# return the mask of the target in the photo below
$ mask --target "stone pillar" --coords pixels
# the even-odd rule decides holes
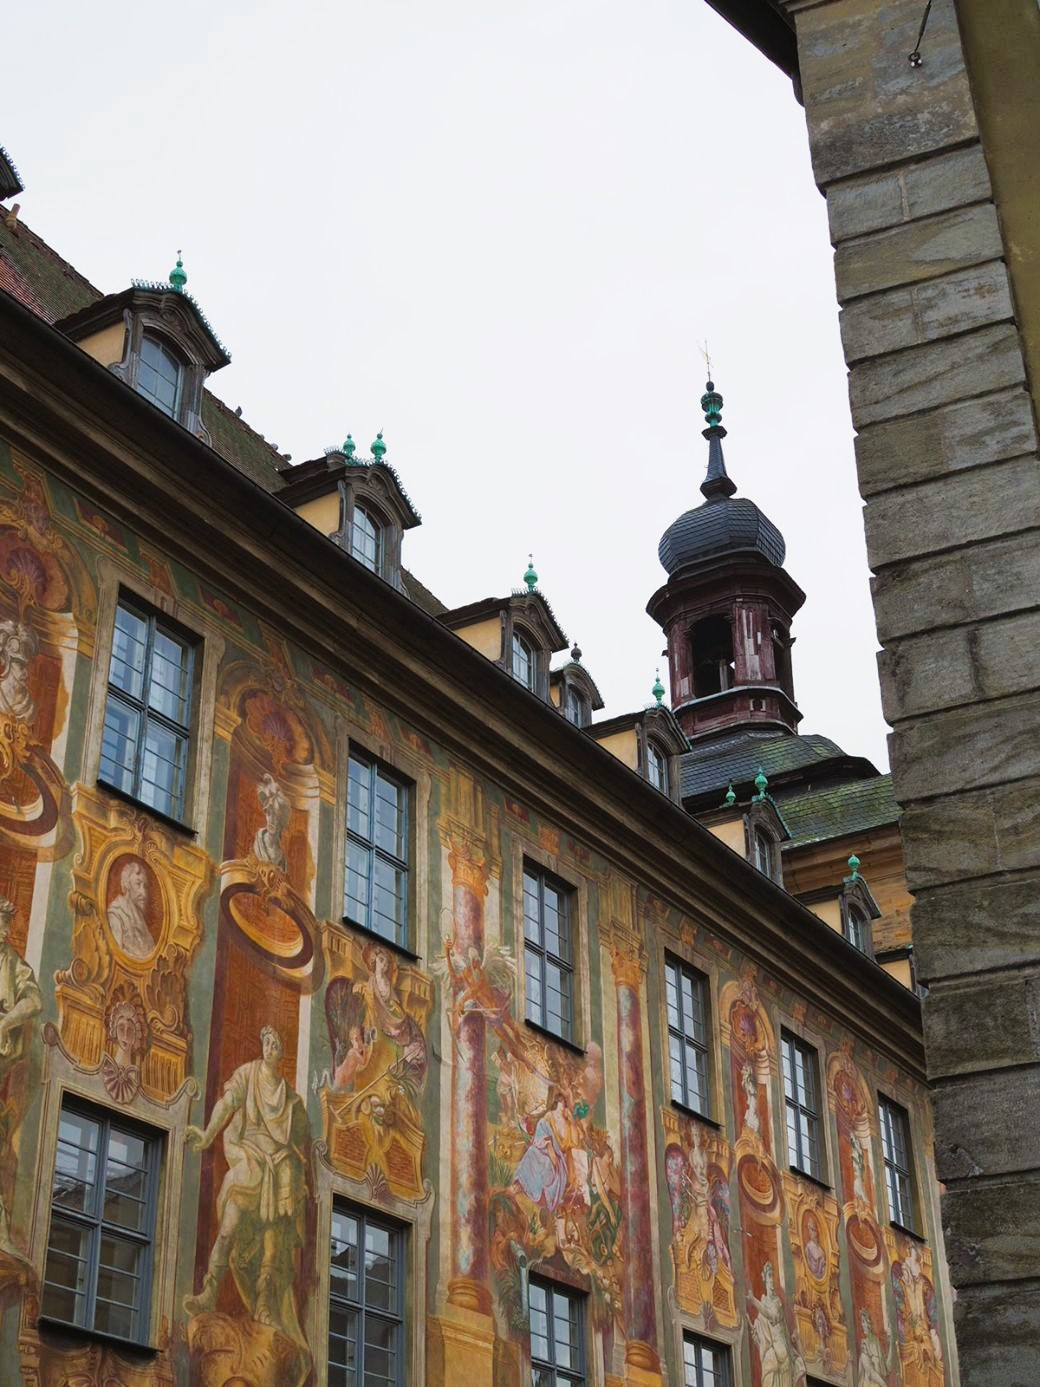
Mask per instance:
[[[622,1196],[625,1239],[624,1295],[625,1353],[626,1368],[637,1370],[628,1379],[646,1381],[642,1374],[660,1375],[654,1287],[654,1258],[652,1238],[651,1177],[647,1145],[647,1085],[643,1049],[642,987],[647,963],[645,948],[637,935],[614,922],[607,934],[616,993],[618,1061],[620,1085]]]
[[[958,1291],[955,1317],[962,1375],[970,1387],[1019,1387],[1037,1380],[1040,1325],[1040,1026],[1036,1025],[1040,976],[1040,478],[1034,397],[1040,316],[1040,235],[1036,219],[1036,171],[1040,164],[1040,10],[1017,0],[934,0],[916,68],[908,63],[924,13],[923,0],[780,0],[794,25],[815,178],[826,194],[869,552],[896,794],[900,803],[918,975],[928,986],[924,1022],[951,1277]]]
[[[485,1020],[482,1013],[465,1012],[456,1023],[451,1095],[452,1129],[452,1275],[448,1290],[448,1302],[464,1309],[490,1313],[489,1269],[489,1194]],[[481,845],[462,833],[452,834],[449,861],[452,875],[454,967],[464,969],[484,966],[484,900],[487,893],[488,864]]]

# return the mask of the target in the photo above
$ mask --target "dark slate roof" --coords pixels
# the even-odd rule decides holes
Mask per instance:
[[[681,791],[683,799],[693,799],[719,788],[720,798],[730,784],[752,784],[760,766],[770,781],[785,774],[845,757],[845,752],[831,740],[815,734],[796,735],[755,732],[744,729],[691,750],[681,758]]]
[[[818,790],[783,797],[778,805],[791,837],[785,848],[838,838],[899,821],[900,809],[895,800],[891,776],[886,774]]]
[[[23,191],[23,185],[17,169],[12,159],[4,148],[0,145],[0,198],[10,198]]]
[[[402,579],[405,593],[417,605],[432,616],[439,616],[448,610],[447,606],[439,599],[407,569],[402,568]]]
[[[659,560],[670,575],[687,565],[711,556],[743,550],[757,551],[779,568],[783,565],[786,549],[782,534],[755,504],[747,498],[716,497],[680,516],[664,533],[659,544]]]
[[[50,324],[68,317],[100,300],[104,295],[20,220],[13,232],[0,219],[0,291],[5,291]],[[211,435],[214,450],[267,490],[275,493],[282,485],[277,469],[285,466],[285,459],[241,418],[209,391],[204,391],[201,419]]]

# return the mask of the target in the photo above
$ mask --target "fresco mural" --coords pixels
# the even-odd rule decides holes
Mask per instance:
[[[424,1174],[425,1135],[421,1106],[426,1083],[429,1058],[425,1032],[433,1002],[433,982],[386,947],[333,925],[323,933],[329,979],[323,999],[333,1066],[313,1081],[320,1097],[328,1158],[334,1168],[359,1181],[367,1181],[374,1196],[385,1189],[396,1198],[419,1202],[429,1193]]]
[[[664,1160],[672,1218],[671,1248],[677,1301],[681,1309],[700,1318],[705,1330],[717,1328],[735,1329],[740,1322],[730,1240],[731,1218],[730,1178],[733,1155],[723,1133],[665,1107],[660,1116],[667,1141]]]
[[[669,1287],[682,1314],[746,1354],[755,1387],[799,1387],[806,1374],[873,1387],[945,1387],[952,1381],[931,1247],[885,1227],[879,1213],[873,1084],[876,1059],[834,1039],[825,1070],[837,1142],[836,1196],[779,1170],[775,1104],[779,1088],[775,1017],[795,1002],[702,926],[687,926],[683,944],[712,952],[731,1126],[701,1124],[667,1104],[647,1001],[647,971],[659,967],[657,924],[636,923],[634,887],[570,832],[490,784],[268,630],[238,601],[202,583],[170,557],[141,548],[132,530],[56,485],[0,465],[0,1375],[38,1387],[307,1387],[317,1382],[316,1303],[322,1299],[319,1198],[350,1198],[413,1224],[427,1279],[416,1292],[433,1328],[419,1385],[468,1381],[515,1387],[523,1381],[530,1275],[541,1273],[588,1293],[591,1354],[608,1384],[669,1380],[671,1318],[662,1314]],[[42,1331],[37,1323],[54,1157],[46,1130],[63,1084],[163,1133],[165,1158],[176,1173],[156,1266],[154,1353],[148,1358]],[[123,579],[151,585],[215,655],[206,726],[213,728],[200,820],[188,834],[87,781],[81,758],[88,740],[97,615],[96,579],[110,605]],[[357,729],[376,753],[419,758],[433,782],[432,822],[415,824],[434,846],[420,960],[339,923],[337,744]],[[588,892],[583,1053],[525,1024],[508,883],[516,850],[546,854]],[[656,1179],[671,1216],[655,1242]]]

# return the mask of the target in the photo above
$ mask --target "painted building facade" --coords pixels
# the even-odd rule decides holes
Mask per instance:
[[[647,747],[680,755],[670,711],[654,706],[606,734],[637,749],[632,765],[562,715],[568,690],[594,704],[596,686],[571,665],[554,678],[547,661],[561,631],[536,585],[464,617],[437,611],[398,563],[409,507],[377,448],[363,473],[350,451],[288,475],[201,386],[222,350],[177,281],[102,299],[65,276],[48,313],[24,291],[46,251],[17,221],[0,248],[0,1159],[0,1380],[46,1387],[303,1387],[307,1384],[685,1384],[952,1387],[956,1381],[917,997],[682,809],[654,775]],[[149,337],[182,353],[169,397]],[[369,550],[365,506],[398,532]],[[274,492],[298,485],[300,512]]]

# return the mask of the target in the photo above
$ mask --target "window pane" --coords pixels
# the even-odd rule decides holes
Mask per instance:
[[[133,792],[134,773],[137,761],[140,713],[126,705],[115,695],[110,692],[106,706],[99,771],[101,778],[117,788],[129,793]]]
[[[514,634],[512,638],[512,651],[511,670],[513,677],[525,687],[534,690],[534,659],[532,649],[521,636]]]
[[[367,842],[371,842],[371,824],[370,820],[373,768],[366,764],[351,758],[349,763],[348,782],[348,830]]]
[[[359,1301],[358,1276],[358,1224],[355,1217],[334,1209],[332,1225],[331,1250],[331,1288],[333,1296],[340,1297],[353,1301]]]
[[[374,860],[373,909],[369,927],[388,939],[399,940],[404,934],[407,874],[402,870],[392,866],[377,855]]]
[[[378,571],[379,566],[381,542],[381,530],[372,517],[362,506],[354,504],[350,551],[353,557],[373,571]]]
[[[376,827],[375,842],[382,850],[403,861],[407,858],[406,817],[407,796],[405,790],[379,773],[376,780]]]
[[[187,738],[149,720],[146,727],[140,790],[140,800],[165,813],[178,818],[183,808],[184,774],[186,766],[188,745]]]
[[[142,339],[137,376],[137,389],[170,416],[175,416],[182,369],[174,357],[158,342],[146,336]]]
[[[389,1321],[375,1315],[366,1313],[364,1324],[364,1387],[397,1387],[397,1364],[400,1327],[397,1322]]]
[[[537,1024],[544,1024],[543,995],[543,959],[529,947],[525,952],[526,1016]]]
[[[142,1245],[106,1235],[101,1238],[97,1285],[97,1300],[95,1314],[95,1329],[125,1337],[134,1336],[136,1328],[137,1310],[140,1300],[140,1279],[144,1254]]]
[[[190,660],[188,647],[183,642],[158,629],[154,638],[148,701],[149,707],[185,727],[188,721]]]
[[[531,942],[540,944],[542,940],[540,918],[540,900],[539,881],[525,872],[524,877],[524,915],[525,935]]]
[[[90,1235],[88,1231],[67,1223],[56,1216],[52,1217],[45,1271],[45,1282],[42,1306],[42,1313],[71,1323],[82,1324],[86,1323],[86,1291],[88,1282],[90,1250]]]
[[[147,620],[119,605],[116,612],[108,683],[138,700],[142,698],[147,644],[148,625]]]
[[[394,1309],[396,1304],[396,1269],[393,1257],[393,1236],[385,1229],[368,1223],[366,1229],[365,1252],[365,1298],[366,1306],[390,1310]]]
[[[100,1128],[98,1123],[78,1113],[63,1111],[60,1120],[53,1189],[54,1204],[89,1215],[95,1212],[95,1191],[98,1175],[98,1146],[100,1138]]]
[[[330,1387],[340,1384],[344,1387],[356,1387],[358,1313],[354,1310],[345,1308],[333,1302],[330,1310],[329,1361],[329,1381]]]

